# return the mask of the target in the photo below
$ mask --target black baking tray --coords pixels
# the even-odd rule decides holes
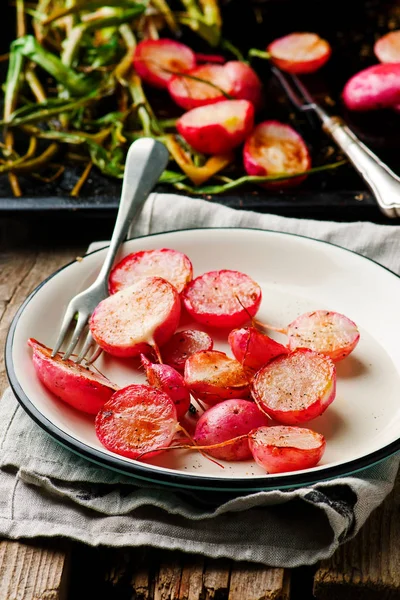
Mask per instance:
[[[315,31],[330,41],[333,48],[333,57],[317,75],[306,77],[306,83],[321,103],[329,102],[329,111],[342,115],[361,138],[396,171],[400,173],[400,115],[387,111],[358,115],[346,114],[340,100],[340,94],[345,82],[353,73],[376,62],[372,50],[375,39],[389,30],[400,28],[400,7],[397,1],[359,0],[336,0],[333,4],[316,0],[269,0],[258,2],[246,0],[223,1],[224,35],[245,51],[250,47],[264,48],[274,38],[292,31]],[[208,196],[204,199],[235,208],[307,218],[332,219],[340,221],[359,220],[394,223],[381,214],[371,194],[350,165],[309,177],[300,187],[269,191],[254,187],[245,188],[225,196]],[[114,217],[118,204],[121,182],[104,176],[94,168],[78,199],[70,198],[69,192],[80,175],[82,167],[69,166],[62,177],[54,184],[46,184],[28,177],[19,178],[24,194],[22,198],[12,198],[7,176],[0,176],[0,209],[2,213],[39,215],[44,213],[48,215],[92,217]],[[303,135],[311,149],[314,164],[330,163],[337,158],[336,150],[314,119],[297,115],[269,71],[267,63],[259,60],[255,65],[262,77],[265,88],[266,106],[260,118],[275,118],[292,123]],[[6,52],[14,30],[14,7],[6,6],[0,21],[0,53]],[[174,192],[174,188],[158,186],[157,191]]]

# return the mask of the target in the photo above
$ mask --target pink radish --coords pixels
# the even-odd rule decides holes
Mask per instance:
[[[213,340],[206,332],[195,330],[184,330],[175,333],[165,345],[163,346],[162,351],[163,362],[169,365],[178,371],[183,373],[186,360],[194,353],[204,350],[212,350],[213,346]]]
[[[96,414],[104,404],[119,388],[103,376],[69,360],[63,361],[59,353],[52,359],[50,349],[32,338],[27,343],[33,350],[33,364],[38,377],[45,387],[59,398],[80,411],[91,414]]]
[[[258,176],[277,175],[302,173],[311,167],[311,158],[307,147],[302,137],[288,125],[275,121],[266,121],[257,125],[246,141],[243,152],[244,164],[245,169],[248,174]],[[267,188],[288,187],[300,184],[305,179],[305,175],[290,179],[260,184]]]
[[[386,63],[372,66],[359,72],[350,79],[345,86],[343,92],[343,101],[348,109],[356,111],[366,111],[387,108],[400,104],[400,63]]]
[[[259,427],[268,425],[268,419],[257,407],[253,402],[240,399],[231,399],[220,403],[210,408],[202,415],[197,423],[194,436],[195,442],[199,445],[204,446],[222,443],[236,437],[248,434],[251,431]],[[215,458],[230,461],[250,459],[252,455],[249,446],[248,439],[242,439],[217,449],[207,450],[208,454]]]
[[[342,314],[330,311],[323,310],[319,310],[304,314],[299,317],[288,326],[289,347],[291,351],[300,348],[307,348],[329,357],[336,362],[342,360],[352,352],[359,341],[360,335],[355,323]]]
[[[249,396],[249,384],[248,379],[241,365],[235,360],[228,357],[225,353],[213,350],[197,352],[188,358],[185,365],[184,378],[187,386],[193,394],[196,397],[208,404],[215,404],[223,400],[231,398],[245,398]]]
[[[116,392],[98,413],[95,422],[96,434],[101,443],[110,451],[135,460],[146,452],[146,458],[153,456],[170,445],[179,428],[175,406],[170,397],[162,391],[143,385],[131,385]]]
[[[312,73],[318,70],[327,62],[331,55],[331,48],[328,42],[314,33],[293,33],[275,40],[267,47],[267,51],[270,55],[272,62],[283,71],[294,74],[299,74]]]
[[[249,434],[249,445],[253,456],[258,465],[271,474],[308,469],[316,466],[321,459],[324,453],[326,445],[325,438],[320,434],[308,429],[296,427],[284,426],[274,426],[270,427],[260,427]]]
[[[149,347],[161,346],[172,336],[178,326],[180,315],[180,298],[175,288],[165,280],[157,277],[148,277],[137,282],[105,299],[97,306],[90,319],[90,329],[94,339],[103,350],[115,356],[126,357],[138,355],[149,351]]]
[[[171,283],[180,294],[188,282],[191,281],[193,271],[191,262],[186,255],[178,251],[170,249],[163,248],[158,249],[135,252],[128,255],[113,267],[109,279],[109,293],[113,294],[135,283],[136,281],[145,277],[160,277]]]
[[[145,40],[138,43],[135,50],[133,60],[134,67],[137,73],[144,81],[150,85],[161,88],[167,88],[168,83],[175,73],[185,72],[196,67],[196,59],[192,50],[187,46],[179,42],[169,39],[164,38],[157,40]]]
[[[188,144],[198,152],[206,154],[222,154],[230,151],[242,143],[252,130],[254,123],[254,109],[252,104],[245,100],[226,100],[210,106],[203,106],[191,110],[178,119],[176,126],[178,131]]]
[[[228,339],[232,352],[235,357],[242,365],[246,369],[253,371],[257,371],[263,366],[278,356],[284,354],[288,354],[288,349],[268,336],[262,333],[254,327],[244,327],[244,328],[232,330],[229,335]]]
[[[210,64],[205,64],[188,71],[187,76],[175,76],[168,82],[168,89],[172,98],[178,105],[187,110],[201,106],[218,102],[226,99],[226,94],[230,95],[233,86],[229,75],[226,71],[224,65]]]
[[[293,425],[309,421],[321,415],[335,398],[336,388],[336,371],[334,363],[327,357],[307,349],[300,349],[290,354],[278,357],[269,363],[256,373],[252,385],[252,395],[261,410],[280,423]]]
[[[241,326],[258,312],[262,297],[261,287],[247,275],[238,271],[228,270],[206,272],[188,284],[182,295],[184,305],[191,316],[200,323],[214,327],[232,328]]]
[[[382,63],[395,63],[400,62],[400,30],[396,30],[387,33],[376,41],[374,45],[374,52],[378,60]]]
[[[239,61],[230,61],[225,64],[225,71],[231,81],[231,90],[230,94],[235,98],[249,101],[253,104],[256,111],[261,108],[262,102],[262,84],[256,72],[246,63]]]
[[[141,353],[141,361],[146,373],[147,380],[150,385],[165,392],[172,400],[176,408],[178,421],[188,412],[190,404],[190,395],[182,375],[173,368],[165,364],[153,364]]]

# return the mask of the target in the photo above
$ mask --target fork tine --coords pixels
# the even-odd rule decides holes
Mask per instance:
[[[84,328],[88,320],[88,315],[82,315],[82,313],[79,313],[78,321],[75,328],[72,338],[68,347],[63,356],[64,361],[68,359],[72,353],[76,346],[78,342]]]
[[[97,348],[92,355],[86,362],[85,360],[85,365],[89,366],[90,365],[94,363],[99,357],[102,353],[103,352],[102,348],[98,347]]]
[[[76,364],[80,364],[85,357],[94,342],[91,332],[89,331],[83,346],[78,356],[74,361]]]
[[[68,305],[64,316],[59,335],[53,349],[51,356],[54,357],[60,349],[63,343],[67,333],[69,327],[74,317],[75,312],[71,305]]]
[[[283,73],[275,67],[271,67],[272,72],[279,81],[281,85],[291,101],[297,109],[302,110],[304,109],[305,99],[301,98],[297,93],[291,83],[289,83],[289,78]]]

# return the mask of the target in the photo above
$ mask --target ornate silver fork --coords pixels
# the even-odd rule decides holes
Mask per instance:
[[[167,150],[163,144],[150,138],[143,138],[136,141],[130,146],[127,156],[118,213],[111,241],[102,267],[95,281],[90,287],[73,297],[69,303],[65,312],[59,335],[51,355],[56,356],[66,338],[69,328],[77,313],[78,318],[69,344],[63,356],[63,360],[68,359],[75,349],[87,323],[93,311],[102,299],[108,296],[108,277],[114,261],[121,244],[125,239],[132,220],[137,216],[149,194],[157,182],[161,174],[167,165],[169,155]],[[94,341],[89,331],[75,362],[80,363],[86,356]],[[92,363],[102,351],[97,348],[90,358],[86,363]]]
[[[356,136],[340,117],[330,115],[319,105],[315,101],[297,76],[285,74],[276,67],[272,67],[272,71],[279,81],[293,104],[299,111],[314,111],[322,123],[322,128],[338,145],[371,190],[375,197],[380,210],[388,217],[393,218],[400,217],[400,178],[385,164],[362,142]]]

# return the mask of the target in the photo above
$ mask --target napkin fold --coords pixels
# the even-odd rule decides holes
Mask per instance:
[[[393,486],[400,458],[394,456],[377,465],[349,476],[297,489],[242,494],[203,492],[172,489],[159,485],[149,484],[98,466],[77,456],[57,443],[37,426],[18,404],[11,391],[7,390],[1,400],[2,417],[0,424],[0,536],[14,539],[50,536],[64,536],[93,545],[128,546],[146,545],[267,564],[271,566],[292,567],[314,563],[331,555],[339,545],[355,535],[373,510],[382,502]],[[196,227],[250,227],[295,233],[331,242],[358,252],[377,261],[396,272],[400,271],[400,227],[366,223],[338,223],[301,220],[234,210],[204,201],[168,194],[152,194],[146,203],[140,216],[131,228],[131,236]]]

